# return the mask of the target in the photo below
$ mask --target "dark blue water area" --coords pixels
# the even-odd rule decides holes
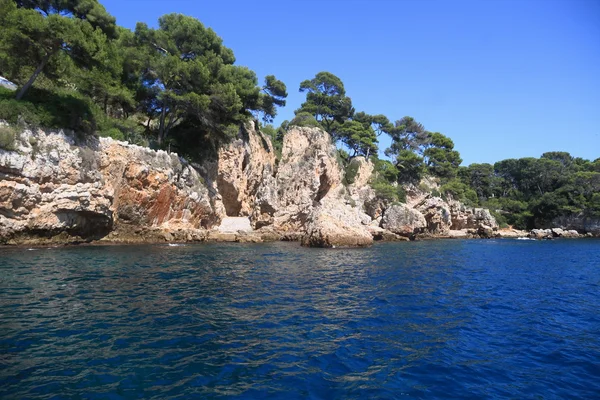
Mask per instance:
[[[50,249],[0,249],[0,399],[139,399],[238,398],[257,399],[532,398],[600,398],[600,240],[519,241],[505,240],[460,240],[378,244],[366,249],[306,249],[294,243],[118,246],[97,246]]]

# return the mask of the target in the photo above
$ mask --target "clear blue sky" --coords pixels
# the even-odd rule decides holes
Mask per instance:
[[[330,71],[342,79],[357,111],[387,115],[392,121],[408,115],[423,123],[426,129],[443,133],[453,139],[464,160],[463,165],[529,156],[539,157],[543,152],[560,150],[592,160],[600,157],[600,0],[480,0],[476,1],[342,0],[217,1],[199,0],[100,0],[121,26],[133,29],[138,20],[156,27],[158,17],[166,13],[177,12],[195,17],[214,30],[235,53],[238,63],[254,70],[261,81],[265,75],[274,74],[286,83],[289,92],[288,105],[280,111],[276,123],[291,118],[305,96],[298,92],[299,83],[321,71]],[[382,140],[381,149],[389,146],[389,141]]]

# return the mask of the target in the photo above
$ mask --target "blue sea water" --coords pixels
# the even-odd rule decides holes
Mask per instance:
[[[294,243],[115,246],[96,246],[49,249],[0,249],[0,399],[140,399],[236,398],[283,399],[536,398],[600,398],[600,240],[517,241],[506,240],[459,240],[377,244],[367,249],[306,249]]]

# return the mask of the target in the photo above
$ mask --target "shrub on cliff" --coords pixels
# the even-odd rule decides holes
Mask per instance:
[[[452,196],[452,198],[460,201],[468,205],[472,205],[473,206],[478,205],[479,201],[478,200],[477,193],[467,185],[460,181],[456,179],[454,179],[441,187],[440,190],[442,197],[446,197],[448,194]]]
[[[15,150],[16,146],[16,131],[14,127],[4,125],[0,125],[0,148],[6,150],[10,151]]]
[[[344,183],[345,185],[349,185],[353,184],[360,168],[360,164],[354,157],[353,160],[352,158],[346,167],[345,166]]]
[[[392,184],[384,180],[377,180],[373,182],[372,181],[371,186],[375,192],[376,196],[380,199],[392,203],[396,202],[405,203],[406,201],[406,193],[404,189],[401,185],[396,184]]]
[[[321,127],[321,124],[315,119],[313,115],[307,112],[300,112],[289,122],[289,126],[310,127]]]

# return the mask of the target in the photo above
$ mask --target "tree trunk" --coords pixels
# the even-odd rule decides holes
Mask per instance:
[[[47,53],[40,63],[36,69],[33,74],[27,82],[19,91],[16,97],[17,100],[21,100],[25,94],[33,84],[38,76],[42,71],[48,62],[52,55],[53,55],[59,50],[57,49]]]
[[[164,136],[165,127],[166,107],[164,103],[161,112],[159,127],[158,139],[158,143],[159,147],[161,147]]]

